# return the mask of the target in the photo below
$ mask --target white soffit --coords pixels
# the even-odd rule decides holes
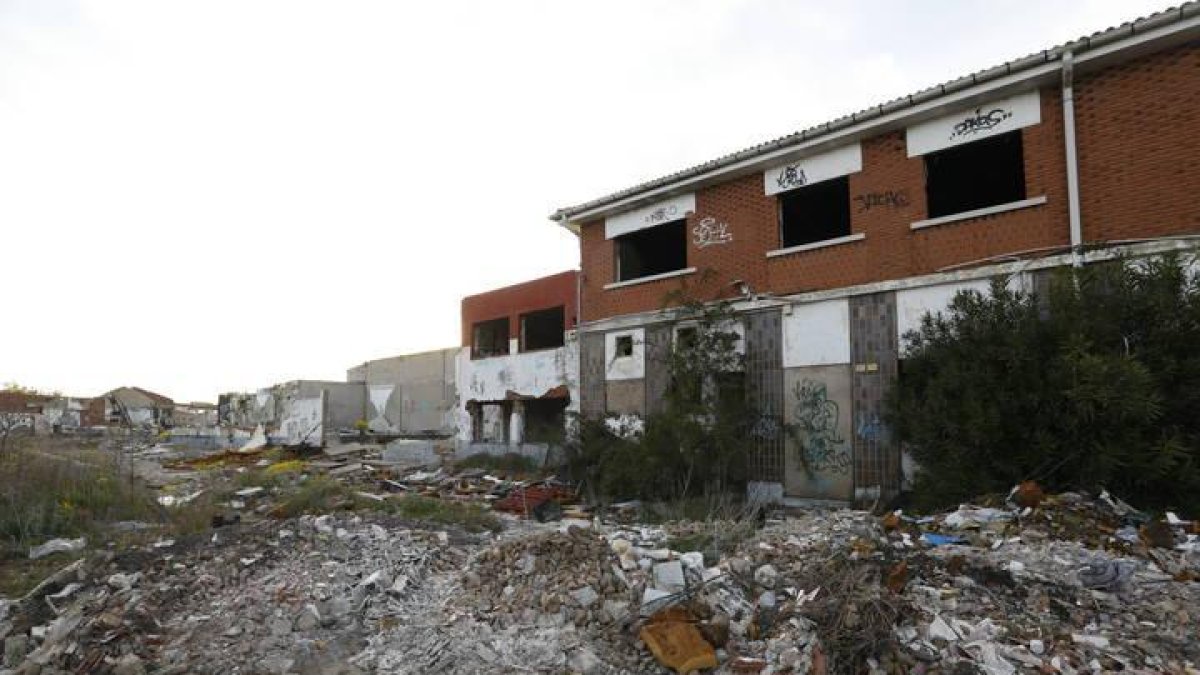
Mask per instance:
[[[1034,91],[988,102],[975,107],[916,124],[907,129],[907,150],[909,158],[978,140],[1041,123],[1039,91]]]
[[[786,191],[857,172],[862,170],[862,152],[860,143],[854,143],[825,152],[805,157],[787,164],[774,167],[764,172],[764,185],[766,195],[773,195]]]
[[[608,217],[605,221],[605,239],[611,239],[628,233],[685,218],[688,214],[695,211],[695,193],[687,193],[627,212]]]

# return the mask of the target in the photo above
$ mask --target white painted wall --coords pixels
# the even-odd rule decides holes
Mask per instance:
[[[845,298],[792,306],[791,315],[786,314],[782,317],[783,345],[783,367],[788,368],[850,363],[849,301]]]
[[[688,193],[657,202],[653,204],[609,217],[605,221],[605,239],[611,239],[632,232],[685,218],[690,213],[694,212],[696,208],[695,193]]]
[[[313,447],[321,447],[324,442],[324,427],[325,392],[321,391],[318,396],[301,398],[287,398],[280,402],[282,409],[280,414],[279,435],[287,445],[305,445]]]
[[[907,129],[907,151],[909,157],[917,156],[1030,126],[1040,123],[1040,93],[1036,90],[1010,97],[991,101],[931,120],[919,123]]]
[[[823,181],[857,172],[862,170],[862,155],[860,142],[806,157],[764,171],[764,187],[766,195],[772,195]]]
[[[605,334],[605,353],[606,375],[606,381],[620,380],[641,379],[645,377],[645,332],[643,328],[614,331]],[[617,357],[616,346],[618,338],[626,336],[632,337],[633,344],[632,354],[628,356]]]
[[[945,284],[896,291],[897,323],[897,333],[902,354],[905,347],[904,334],[910,331],[919,328],[923,315],[927,313],[936,313],[945,311],[956,294],[961,290],[975,290],[987,295],[990,283],[987,279]]]
[[[388,403],[396,389],[395,385],[384,384],[380,385],[368,385],[367,392],[370,404],[369,413],[373,416],[368,420],[369,430],[376,432],[389,432],[394,430],[395,425],[387,419]]]
[[[457,385],[459,400],[455,413],[458,438],[462,441],[471,441],[471,420],[466,406],[468,401],[503,401],[512,393],[520,396],[541,397],[551,390],[566,385],[570,399],[567,412],[579,412],[579,349],[576,334],[569,330],[565,336],[565,346],[550,350],[543,350],[471,360],[469,347],[461,349],[457,358]]]

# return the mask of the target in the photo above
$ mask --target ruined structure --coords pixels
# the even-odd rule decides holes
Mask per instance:
[[[758,414],[751,426],[754,484],[771,495],[865,503],[897,493],[904,479],[901,452],[890,439],[883,415],[884,396],[900,373],[906,334],[926,311],[942,310],[960,288],[986,289],[994,277],[1029,290],[1041,286],[1053,268],[1192,247],[1200,230],[1200,209],[1193,195],[1200,181],[1200,76],[1200,8],[1192,3],[977,73],[585,203],[558,210],[551,219],[578,235],[581,249],[580,404],[584,416],[654,413],[667,386],[665,355],[673,348],[675,311],[663,301],[673,291],[701,300],[732,299],[744,333],[745,389]]]
[[[569,412],[578,412],[578,349],[574,329],[577,319],[578,272],[569,271],[464,298],[462,302],[462,348],[458,356],[457,377],[459,396],[459,443],[480,450],[499,448],[528,451],[543,455],[547,445],[562,439]]]
[[[455,435],[457,397],[455,387],[455,371],[458,348],[448,348],[369,361],[348,370],[346,377],[348,382],[362,383],[366,390],[365,407],[362,417],[368,425],[368,430],[377,435],[407,438],[449,438]]]

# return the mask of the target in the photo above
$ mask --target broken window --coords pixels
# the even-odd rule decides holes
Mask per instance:
[[[782,248],[788,248],[847,236],[851,234],[849,187],[847,177],[841,177],[805,186],[779,195]]]
[[[615,358],[633,356],[633,337],[630,335],[624,335],[622,336],[618,336],[615,341]]]
[[[528,313],[521,316],[521,351],[528,351],[560,347],[564,345],[565,316],[564,307],[560,306],[555,308]]]
[[[500,355],[505,355],[509,353],[509,323],[507,318],[502,318],[475,323],[473,329],[472,358],[482,358]]]
[[[557,443],[563,441],[565,430],[565,413],[569,400],[564,398],[545,398],[524,400],[525,422],[525,441],[532,442]]]
[[[1025,199],[1025,183],[1021,131],[1016,131],[925,155],[926,185],[928,216],[934,218],[1017,201]]]
[[[677,220],[627,234],[615,238],[617,271],[616,275],[617,281],[626,281],[683,269],[687,267],[687,257],[686,220]]]

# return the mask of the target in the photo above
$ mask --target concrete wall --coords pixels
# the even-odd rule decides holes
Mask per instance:
[[[372,431],[413,435],[453,435],[456,429],[457,385],[457,359],[460,348],[438,350],[371,361],[347,370],[347,381],[364,383],[366,393],[365,406],[365,417]]]
[[[469,348],[464,347],[457,356],[457,386],[460,401],[456,409],[458,437],[463,442],[471,441],[471,421],[468,406],[474,403],[503,401],[524,398],[569,397],[568,414],[579,412],[579,345],[574,330],[565,335],[565,345],[559,348],[476,359],[472,359]]]
[[[318,398],[323,392],[326,399],[325,405],[324,424],[328,432],[335,432],[340,429],[353,429],[357,421],[364,418],[366,410],[366,391],[361,383],[325,381],[300,380],[277,385],[273,388],[276,399],[290,400]]]

